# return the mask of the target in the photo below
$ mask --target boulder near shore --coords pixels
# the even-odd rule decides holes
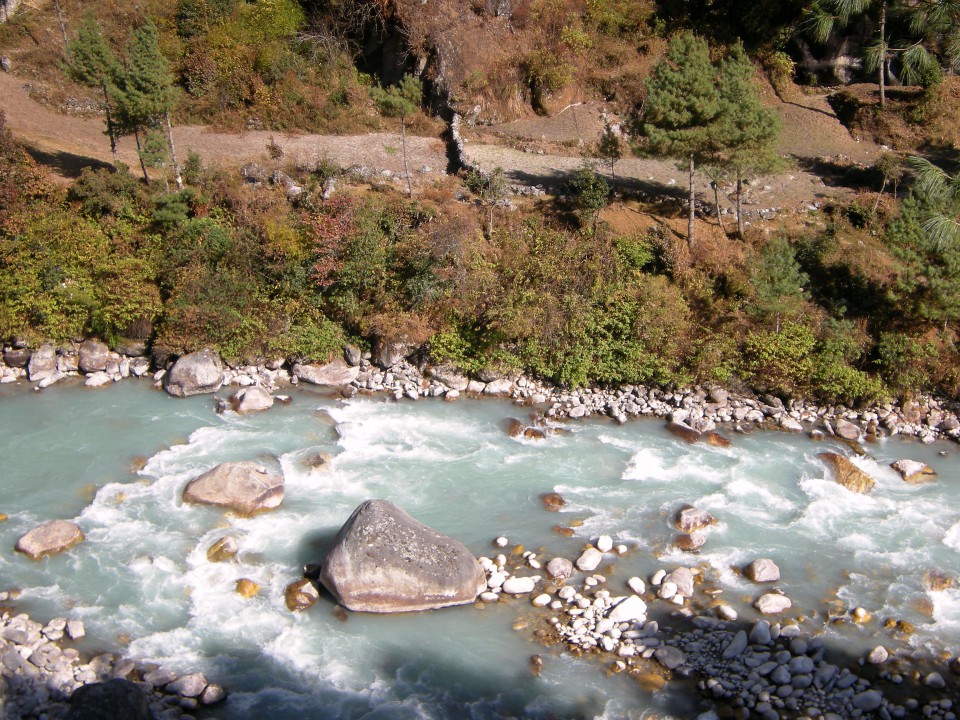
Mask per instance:
[[[65,520],[51,520],[34,528],[21,537],[16,544],[15,549],[20,552],[35,560],[62,552],[85,540],[82,530],[75,523]]]
[[[282,477],[271,474],[257,463],[246,461],[242,462],[223,463],[202,474],[187,484],[183,492],[183,502],[225,507],[241,515],[248,516],[278,507],[284,499],[284,482]]]
[[[224,380],[223,366],[219,357],[213,351],[207,349],[181,356],[164,377],[164,388],[171,395],[181,398],[199,394],[212,393],[220,389]]]
[[[320,581],[343,606],[350,610],[383,613],[418,611],[472,603],[486,587],[486,577],[478,561],[461,542],[436,532],[386,500],[368,500],[357,507],[335,537],[321,569]]]

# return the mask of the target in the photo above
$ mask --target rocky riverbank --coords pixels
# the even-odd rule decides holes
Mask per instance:
[[[743,433],[758,428],[795,432],[810,431],[857,442],[895,435],[914,437],[927,445],[941,439],[960,441],[960,416],[955,402],[928,396],[864,408],[820,404],[798,399],[784,401],[776,396],[734,393],[720,387],[696,387],[674,390],[632,385],[613,388],[563,389],[519,373],[504,375],[484,372],[472,378],[450,364],[431,364],[423,347],[398,343],[380,345],[373,353],[346,346],[343,358],[322,365],[293,362],[280,358],[266,363],[230,366],[208,351],[190,354],[163,368],[153,368],[142,343],[129,343],[116,353],[94,339],[58,348],[49,343],[35,349],[6,346],[0,366],[0,384],[28,382],[40,390],[71,377],[83,376],[85,386],[100,386],[131,377],[151,377],[158,386],[177,396],[216,392],[224,388],[258,388],[243,404],[244,392],[231,400],[234,409],[242,412],[269,409],[274,393],[299,382],[330,388],[349,398],[359,393],[382,393],[398,401],[434,397],[454,401],[463,395],[500,397],[537,408],[544,419],[557,420],[606,417],[622,423],[638,417],[664,418],[694,430],[684,438],[691,442],[721,425]]]
[[[200,672],[180,676],[153,664],[139,662],[111,653],[102,653],[86,659],[74,645],[85,637],[84,623],[76,619],[54,618],[45,625],[31,619],[28,615],[4,609],[0,614],[0,716],[9,720],[31,719],[46,720],[92,720],[110,717],[116,720],[192,720],[191,711],[221,702],[226,696],[224,688],[208,681]],[[4,591],[0,600],[9,601],[9,594]]]

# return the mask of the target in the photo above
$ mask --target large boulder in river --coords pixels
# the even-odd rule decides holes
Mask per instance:
[[[152,720],[153,716],[150,710],[147,693],[135,683],[122,678],[114,678],[104,682],[94,683],[81,686],[74,691],[70,699],[70,708],[66,716],[67,720],[102,720],[107,717],[116,720]]]
[[[478,561],[461,542],[440,534],[419,522],[392,503],[382,500],[369,500],[358,506],[337,534],[323,563],[319,579],[341,604],[350,610],[382,613],[416,611],[470,603],[486,588],[486,577]]]
[[[313,385],[335,387],[348,385],[358,377],[361,369],[357,366],[351,366],[343,358],[338,358],[333,361],[324,365],[295,364],[292,369],[293,376],[300,380]]]
[[[246,414],[264,411],[270,409],[274,403],[274,399],[270,392],[262,387],[258,386],[252,386],[245,388],[241,388],[230,396],[229,400],[231,408],[238,414]]]
[[[94,339],[90,339],[83,342],[80,346],[78,354],[78,367],[80,371],[87,374],[105,370],[110,353],[108,346],[100,341]]]
[[[27,367],[28,377],[31,382],[41,381],[54,375],[57,371],[57,366],[56,349],[53,345],[48,343],[43,345],[31,354]]]
[[[247,461],[223,463],[204,473],[188,483],[183,492],[183,500],[188,503],[212,505],[228,508],[239,514],[247,516],[275,508],[282,503],[284,496],[284,482],[282,477],[270,474],[266,469],[255,463]]]
[[[716,523],[716,519],[706,511],[688,504],[681,507],[677,512],[674,518],[674,524],[677,530],[687,534],[702,530]]]
[[[182,398],[195,395],[216,392],[222,386],[224,377],[222,364],[217,354],[208,349],[188,354],[179,358],[170,370],[164,377],[164,385],[167,392],[171,395]]]
[[[35,560],[62,552],[85,540],[82,530],[75,523],[65,520],[51,520],[34,528],[21,537],[16,544],[15,550],[22,553]]]
[[[852,492],[864,494],[870,491],[875,483],[874,479],[858,467],[847,457],[832,452],[822,452],[816,456],[824,461],[833,468],[836,481]]]
[[[899,473],[905,482],[913,484],[927,482],[931,481],[937,474],[931,467],[924,463],[917,461],[906,459],[900,459],[891,463],[890,466]]]

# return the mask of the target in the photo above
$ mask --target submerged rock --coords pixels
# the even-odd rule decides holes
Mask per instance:
[[[543,494],[541,497],[542,502],[545,509],[552,512],[557,512],[563,508],[566,504],[566,502],[560,494],[555,492]]]
[[[669,422],[667,425],[667,430],[676,436],[688,443],[696,443],[701,437],[701,433],[695,429],[681,422]]]
[[[705,511],[690,505],[685,505],[678,510],[674,522],[676,529],[688,534],[704,529],[716,522],[715,518]]]
[[[478,594],[486,589],[486,578],[478,561],[461,542],[436,532],[391,503],[383,500],[368,500],[358,507],[337,534],[323,564],[319,579],[341,604],[350,610],[373,612],[403,612],[424,610],[474,602]]]
[[[874,479],[858,467],[847,457],[831,452],[818,453],[817,457],[825,461],[833,468],[836,481],[849,490],[856,493],[865,494],[871,490],[875,483]]]
[[[212,505],[228,508],[242,515],[250,515],[275,508],[282,503],[284,496],[284,482],[282,477],[268,473],[266,469],[255,463],[247,462],[222,463],[188,483],[183,492],[183,500],[188,503]]]
[[[16,544],[15,550],[22,553],[35,560],[62,552],[85,540],[82,530],[75,523],[65,520],[51,520],[34,528],[21,537]]]
[[[218,356],[212,350],[206,349],[201,351],[188,354],[179,358],[170,370],[163,376],[164,388],[169,394],[180,398],[196,395],[216,392],[222,386],[224,377],[222,364]]]
[[[239,546],[236,539],[232,536],[228,535],[221,538],[208,548],[206,555],[210,562],[223,562],[231,559],[236,556],[239,550]]]

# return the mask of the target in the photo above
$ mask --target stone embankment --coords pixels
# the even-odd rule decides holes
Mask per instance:
[[[199,672],[181,676],[148,663],[139,663],[107,652],[85,660],[73,643],[85,637],[84,623],[76,619],[54,618],[45,625],[31,620],[27,615],[0,611],[0,716],[10,720],[33,718],[80,720],[110,717],[116,720],[192,720],[191,711],[218,703],[226,697],[226,691],[219,685],[210,682]],[[97,710],[104,702],[111,712],[108,716]],[[9,593],[0,593],[0,602],[9,600]]]
[[[939,439],[960,440],[960,420],[955,403],[928,396],[860,409],[764,395],[736,394],[719,387],[672,390],[628,384],[614,389],[590,388],[571,390],[554,387],[522,374],[483,373],[471,378],[450,364],[429,364],[422,347],[401,343],[382,344],[369,354],[348,345],[342,358],[326,364],[291,363],[281,358],[257,365],[226,365],[209,350],[189,354],[166,368],[153,369],[141,342],[121,348],[126,354],[114,352],[94,339],[58,348],[48,343],[36,349],[6,346],[0,366],[0,384],[27,381],[42,389],[71,376],[85,375],[85,386],[99,386],[130,377],[152,377],[158,386],[179,397],[239,387],[218,409],[251,412],[270,408],[274,392],[293,384],[304,383],[337,389],[345,398],[361,393],[384,393],[398,400],[436,397],[454,401],[463,395],[500,397],[540,408],[546,418],[560,420],[605,416],[621,423],[640,417],[663,418],[692,431],[683,439],[712,441],[708,434],[722,424],[740,432],[760,428],[794,432],[808,430],[855,442],[895,435],[915,437],[927,445]]]

